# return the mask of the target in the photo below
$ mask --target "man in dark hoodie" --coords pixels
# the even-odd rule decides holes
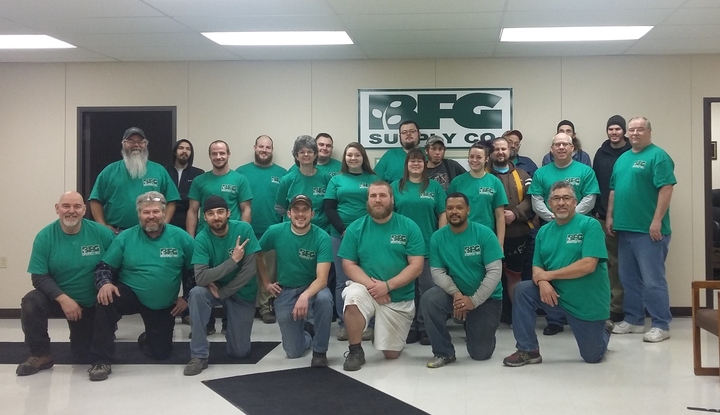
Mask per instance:
[[[613,115],[607,122],[606,134],[608,138],[597,151],[594,157],[593,166],[598,182],[601,194],[594,207],[593,214],[601,223],[604,230],[608,204],[610,178],[616,161],[622,154],[632,147],[625,136],[626,132],[626,121],[621,115]],[[608,270],[611,292],[611,318],[613,322],[623,321],[623,290],[618,273],[618,245],[617,238],[613,235],[606,235],[606,245],[608,253]]]
[[[176,204],[175,213],[170,223],[185,230],[186,228],[186,218],[189,205],[188,193],[194,178],[203,173],[205,171],[193,166],[194,154],[194,149],[192,143],[186,139],[182,139],[177,141],[173,147],[173,164],[166,167],[169,174],[173,181],[176,185],[181,198]]]

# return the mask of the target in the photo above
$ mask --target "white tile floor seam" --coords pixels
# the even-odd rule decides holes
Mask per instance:
[[[465,348],[462,329],[455,325],[451,331],[458,361],[442,368],[430,369],[424,366],[432,356],[431,347],[417,344],[409,345],[397,361],[385,361],[369,342],[363,342],[368,362],[359,372],[342,372],[342,365],[347,343],[336,341],[334,324],[328,354],[332,368],[432,414],[519,414],[523,415],[602,414],[693,414],[687,406],[720,410],[720,377],[694,376],[692,364],[691,319],[677,317],[671,325],[671,339],[658,344],[643,343],[641,334],[613,335],[606,358],[599,364],[583,364],[570,329],[551,337],[540,334],[545,322],[539,318],[537,327],[543,364],[514,368],[502,367],[502,359],[515,350],[512,332],[507,325],[500,325],[495,353],[488,361],[471,361]],[[0,365],[2,414],[47,414],[70,415],[180,413],[243,414],[239,410],[202,384],[202,380],[309,366],[310,356],[291,360],[286,357],[280,345],[255,365],[212,365],[197,377],[182,376],[183,365],[113,365],[113,372],[106,382],[90,382],[87,378],[87,365],[58,365],[30,377],[16,377],[14,365]],[[117,334],[120,341],[135,341],[142,330],[142,322],[136,315],[121,320]],[[255,319],[252,337],[253,341],[280,341],[278,324],[267,325]],[[23,341],[19,320],[0,320],[0,341]],[[702,335],[706,364],[717,365],[718,340],[715,336]],[[50,337],[57,341],[67,341],[68,330],[64,320],[51,320]],[[189,326],[176,324],[175,341],[188,341]],[[210,341],[223,341],[219,331]],[[328,385],[328,393],[332,393],[332,385]],[[280,395],[282,391],[268,391]]]

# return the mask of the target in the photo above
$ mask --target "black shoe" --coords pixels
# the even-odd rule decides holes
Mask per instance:
[[[624,320],[624,313],[611,312],[610,315],[610,320],[614,323],[620,322]]]
[[[564,331],[564,327],[562,326],[557,325],[553,324],[548,324],[548,325],[543,331],[543,335],[550,336],[555,335],[559,333]]]
[[[417,330],[410,330],[407,336],[406,343],[409,344],[418,343],[416,342],[420,341],[421,336],[419,331]]]
[[[426,332],[427,331],[420,331],[420,344],[425,346],[430,345],[431,345],[431,342],[429,337]]]
[[[328,365],[328,360],[326,354],[327,353],[314,352],[313,350],[313,355],[311,361],[311,367],[315,368],[322,367],[327,367]]]
[[[363,349],[358,347],[358,349],[354,350],[350,350],[346,352],[344,356],[346,359],[343,365],[343,370],[348,371],[357,371],[366,363]]]

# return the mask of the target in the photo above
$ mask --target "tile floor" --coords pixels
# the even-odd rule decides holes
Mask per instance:
[[[608,355],[602,363],[593,365],[581,362],[572,333],[568,330],[554,337],[539,336],[544,363],[518,368],[502,367],[502,359],[515,350],[511,328],[501,324],[495,354],[488,362],[471,361],[464,348],[461,327],[452,327],[458,361],[441,369],[426,369],[425,364],[431,357],[430,346],[409,345],[397,361],[383,362],[380,353],[365,344],[367,363],[360,371],[346,374],[432,414],[553,414],[701,414],[686,407],[697,407],[720,410],[720,378],[693,376],[692,364],[691,322],[689,318],[676,318],[672,324],[672,339],[659,344],[642,343],[642,335],[612,335]],[[241,415],[240,411],[202,384],[201,380],[298,367],[309,365],[310,356],[294,360],[287,360],[280,345],[256,365],[211,366],[198,376],[185,378],[182,365],[124,366],[115,365],[109,381],[91,383],[87,378],[87,366],[57,366],[29,377],[16,377],[14,365],[0,365],[0,413],[5,415],[26,414],[52,414],[85,415],[202,413]],[[141,319],[134,316],[122,318],[117,335],[119,341],[133,341],[142,330]],[[19,320],[0,320],[0,341],[23,341]],[[255,319],[252,340],[280,340],[278,324],[266,325]],[[328,354],[332,368],[342,372],[343,354],[347,345],[337,341],[332,337]],[[708,363],[717,365],[717,337],[703,337]],[[67,328],[63,320],[52,320],[49,333],[57,340],[67,341]],[[176,341],[187,340],[189,326],[178,324],[175,331]],[[281,391],[268,391],[268,397],[281,396]],[[538,334],[545,324],[538,320]],[[223,339],[218,332],[211,340]]]

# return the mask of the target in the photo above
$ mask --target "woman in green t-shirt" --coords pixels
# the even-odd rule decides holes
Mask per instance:
[[[423,271],[415,283],[415,301],[416,311],[406,343],[414,343],[419,341],[423,344],[430,345],[430,340],[425,331],[422,311],[420,307],[420,296],[434,285],[429,266],[429,241],[433,232],[446,225],[445,206],[446,193],[442,187],[437,181],[429,180],[427,173],[427,162],[422,151],[416,148],[409,151],[405,160],[403,177],[392,184],[396,212],[407,217],[415,222],[421,230],[425,244],[425,259]]]

